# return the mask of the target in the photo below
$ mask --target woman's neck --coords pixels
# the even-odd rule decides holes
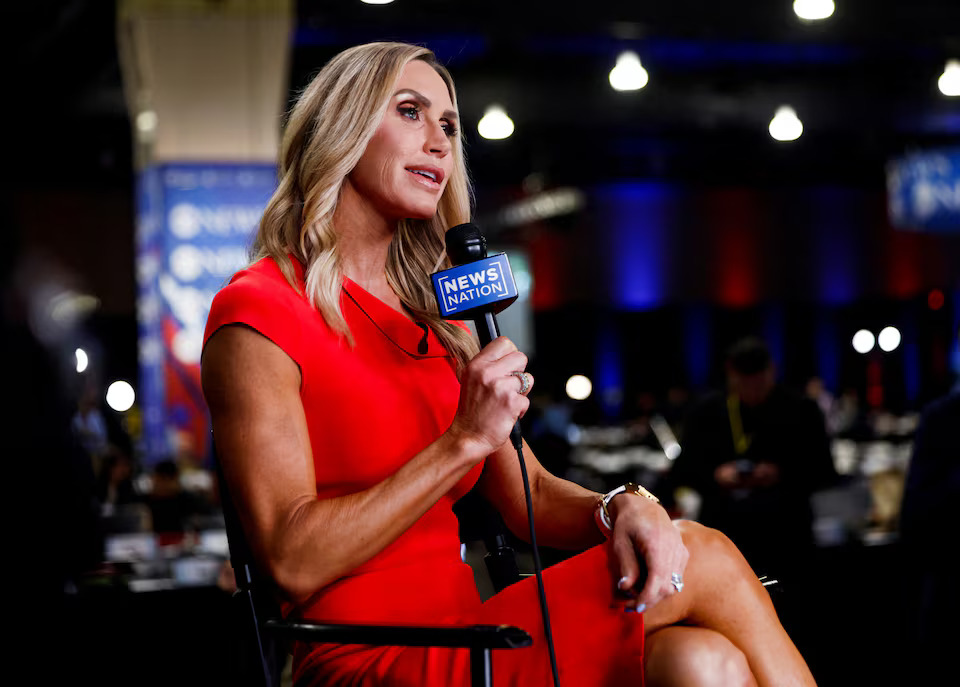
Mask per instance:
[[[347,180],[333,219],[337,237],[340,263],[343,274],[372,295],[398,310],[402,311],[402,303],[390,286],[386,277],[386,265],[390,244],[396,231],[397,222],[386,218],[361,196],[357,192]]]

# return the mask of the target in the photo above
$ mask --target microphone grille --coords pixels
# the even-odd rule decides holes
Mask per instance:
[[[446,252],[453,264],[457,265],[484,258],[487,254],[486,240],[478,226],[473,223],[464,223],[448,229],[445,235],[445,242]]]

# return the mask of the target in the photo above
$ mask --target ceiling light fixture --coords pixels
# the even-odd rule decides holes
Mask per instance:
[[[609,74],[609,80],[612,87],[618,91],[640,90],[648,83],[649,75],[642,65],[637,54],[627,50],[619,55],[615,65]]]
[[[393,2],[393,0],[361,0],[364,4],[377,5],[382,5],[389,4]]]
[[[498,105],[491,105],[486,110],[484,115],[478,123],[478,132],[483,138],[494,140],[504,139],[510,136],[514,131],[514,124],[502,107]]]
[[[960,96],[960,60],[948,60],[943,73],[938,80],[938,85],[941,92],[947,96]]]
[[[775,139],[782,142],[786,142],[795,140],[799,138],[803,131],[803,125],[796,112],[792,107],[786,106],[781,106],[777,110],[769,125],[769,133]]]
[[[809,21],[814,21],[828,18],[833,15],[835,8],[835,4],[833,0],[795,0],[793,6],[795,14],[800,18]]]

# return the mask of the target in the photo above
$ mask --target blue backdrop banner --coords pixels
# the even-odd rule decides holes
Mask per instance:
[[[272,164],[162,164],[144,169],[138,177],[137,265],[140,387],[139,397],[143,414],[143,444],[148,464],[164,458],[207,457],[208,431],[207,413],[199,386],[199,366],[203,332],[212,298],[234,273],[247,264],[250,245],[268,199],[276,187],[276,168]]]
[[[914,154],[891,161],[887,168],[888,206],[891,223],[897,228],[930,231],[960,232],[960,147]]]

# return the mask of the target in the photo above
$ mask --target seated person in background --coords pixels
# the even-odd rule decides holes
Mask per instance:
[[[138,492],[133,480],[133,462],[130,456],[114,445],[105,452],[102,468],[97,480],[97,496],[102,508],[102,514],[106,516],[115,514],[118,509],[128,505],[142,502],[142,497]]]
[[[172,432],[173,458],[178,468],[181,486],[192,493],[196,494],[198,498],[209,500],[214,498],[214,486],[215,480],[212,471],[206,468],[192,431],[179,430]]]
[[[162,460],[154,466],[151,476],[151,489],[145,500],[150,510],[153,531],[158,534],[171,535],[179,535],[189,531],[191,518],[206,511],[202,500],[193,493],[183,488],[180,479],[180,471],[174,460]]]
[[[551,673],[540,619],[536,579],[521,580],[482,602],[471,569],[462,561],[453,504],[475,485],[518,537],[528,537],[524,491],[509,431],[528,408],[533,381],[525,357],[508,338],[498,337],[481,350],[466,328],[439,318],[429,273],[451,264],[444,252],[445,231],[470,219],[470,195],[452,77],[428,49],[398,43],[372,43],[336,55],[301,94],[289,117],[280,156],[278,188],[266,207],[255,243],[255,261],[218,293],[209,311],[202,362],[202,379],[225,480],[260,568],[277,585],[286,615],[330,622],[515,624],[534,636],[532,647],[500,653],[492,666],[499,685],[548,685]],[[524,449],[540,543],[583,552],[543,571],[560,673],[568,686],[647,685],[813,685],[808,667],[780,624],[768,595],[735,547],[719,533],[691,522],[677,523],[636,485],[609,495],[609,514],[600,508],[600,495],[546,472],[527,445]],[[296,645],[292,665],[297,685],[415,685],[419,687],[461,685],[469,681],[469,652],[444,648]]]
[[[753,337],[738,341],[728,352],[726,364],[727,391],[709,395],[693,406],[685,421],[682,451],[666,480],[672,486],[690,486],[703,497],[699,520],[706,525],[717,528],[731,538],[758,573],[782,577],[806,562],[813,544],[811,494],[837,480],[822,413],[816,403],[777,384],[775,366],[765,342]]]
[[[104,534],[150,531],[151,527],[151,515],[143,494],[139,490],[134,479],[134,463],[130,455],[116,445],[111,445],[105,454],[101,471],[97,478],[97,496],[100,506],[101,524]]]

